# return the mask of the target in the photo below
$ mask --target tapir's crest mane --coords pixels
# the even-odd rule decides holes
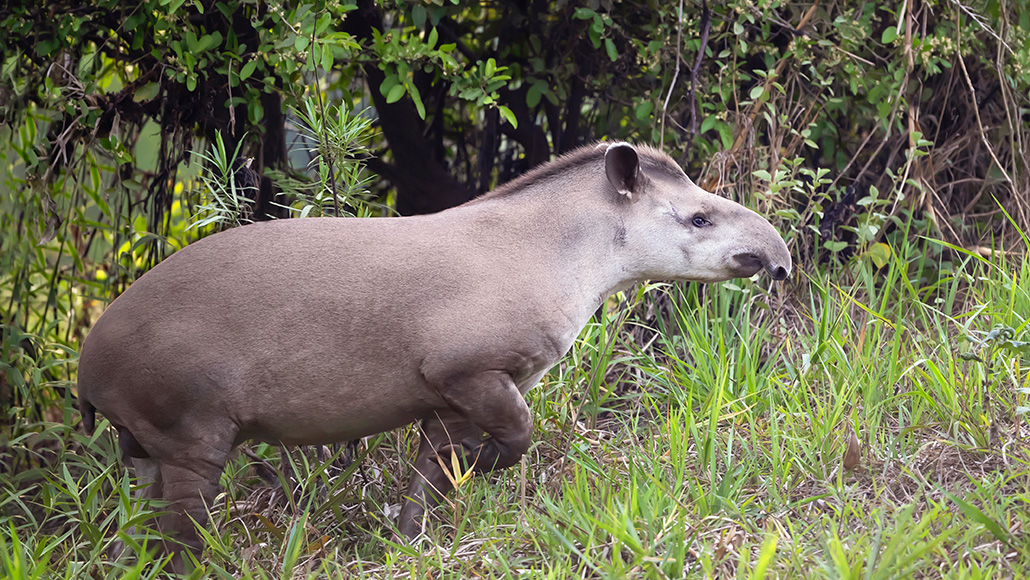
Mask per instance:
[[[543,164],[487,193],[475,198],[479,200],[506,197],[584,166],[595,164],[600,172],[604,173],[604,157],[608,144],[603,142],[583,146],[560,156],[552,162]],[[649,146],[635,146],[642,169],[646,172],[660,173],[676,178],[682,178],[684,173],[681,167],[667,154]]]

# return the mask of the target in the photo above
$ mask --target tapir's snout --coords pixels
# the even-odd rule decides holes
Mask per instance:
[[[724,280],[735,278],[750,278],[765,270],[774,280],[784,280],[790,275],[792,268],[792,259],[788,248],[779,231],[762,215],[729,199],[720,197],[695,186],[689,193],[696,193],[695,205],[683,204],[688,208],[676,213],[706,216],[713,227],[702,228],[703,242],[693,246],[691,254],[701,270],[709,270],[704,275],[693,278],[709,281]]]
[[[739,268],[741,277],[749,277],[759,272],[764,268],[774,280],[785,280],[789,275],[792,268],[792,260],[788,248],[779,235],[770,225],[765,224],[769,232],[763,232],[770,240],[760,249],[750,248],[733,255],[733,260]]]
[[[782,248],[776,248],[777,251],[771,252],[769,257],[762,264],[767,272],[775,280],[784,280],[789,276],[792,266],[792,261],[789,252],[786,247],[781,241]]]
[[[776,228],[764,218],[756,215],[761,221],[761,225],[757,229],[755,240],[759,242],[758,249],[755,253],[761,267],[763,267],[774,280],[785,280],[789,275],[792,268],[792,259],[788,248]],[[757,267],[756,272],[762,269]]]
[[[790,253],[785,243],[773,227],[775,234],[775,242],[772,247],[768,252],[767,258],[764,263],[765,268],[771,277],[775,280],[785,280],[789,275],[792,268],[792,261]]]
[[[791,269],[791,264],[789,256],[785,264],[781,261],[767,258],[751,251],[733,255],[734,260],[739,267],[739,277],[749,277],[759,272],[764,268],[774,280],[782,280],[787,278]]]

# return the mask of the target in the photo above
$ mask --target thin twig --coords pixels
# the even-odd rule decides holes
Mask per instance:
[[[664,136],[665,120],[667,116],[667,112],[668,104],[677,81],[680,71],[680,65],[682,58],[682,34],[683,0],[680,0],[677,23],[677,39],[676,64],[673,78],[670,84],[669,89],[663,104],[661,125],[660,138],[660,149],[664,149]]]
[[[765,90],[768,92],[773,81],[780,76],[787,63],[787,57],[782,57],[778,63],[773,73],[766,76],[764,84]],[[796,30],[800,31],[805,27],[814,14],[819,5],[819,1],[816,0],[800,20]],[[747,115],[750,124],[753,124],[755,118],[757,117],[761,104],[760,100],[756,99],[750,105]],[[733,154],[743,145],[744,135],[745,131],[741,131],[736,137],[731,147],[726,153]]]
[[[233,103],[232,86],[232,67],[233,61],[230,59],[228,63],[227,86],[229,106],[228,108],[229,118],[228,126],[229,130],[229,133],[235,137],[236,131],[235,104]]]
[[[339,218],[340,212],[339,201],[335,183],[336,179],[332,154],[329,149],[329,142],[326,133],[326,114],[325,107],[317,77],[316,76],[315,91],[319,106],[321,130],[319,136],[319,141],[320,147],[323,147],[323,155],[326,159],[330,181],[330,188],[333,198],[334,216]],[[318,26],[312,26],[311,46],[314,47],[316,39],[315,34]],[[314,63],[313,50],[311,51],[312,63]]]
[[[951,0],[951,2],[957,6],[982,28],[995,38],[999,43],[1007,49],[1010,54],[1013,54],[1013,51],[998,34],[983,21],[980,16],[957,0]]]
[[[699,48],[695,62],[691,72],[689,102],[691,122],[690,127],[690,137],[686,142],[685,156],[689,151],[697,130],[697,118],[696,87],[697,75],[703,59],[706,49],[711,25],[710,12],[707,4],[707,0],[702,0],[702,8],[700,42]]]
[[[1005,168],[997,157],[986,136],[986,133],[982,122],[976,97],[976,93],[965,65],[961,50],[961,35],[960,33],[956,35],[958,60],[969,90],[975,116],[980,133],[981,139],[992,159],[999,169],[1012,189],[1013,196],[1018,199],[1018,193],[1014,182],[1008,174]]]

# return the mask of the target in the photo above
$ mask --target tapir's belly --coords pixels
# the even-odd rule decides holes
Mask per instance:
[[[383,404],[357,412],[353,407],[343,406],[337,409],[311,409],[285,404],[276,412],[242,426],[238,443],[244,440],[256,440],[275,444],[298,445],[309,445],[348,441],[404,426],[420,418],[422,413],[413,413],[410,409],[398,408]]]
[[[236,391],[230,394],[229,406],[240,431],[240,439],[255,439],[269,442],[301,445],[343,441],[362,437],[403,426],[447,406],[433,387],[427,384],[419,370],[418,358],[400,350],[411,350],[385,347],[372,337],[364,336],[369,345],[363,345],[360,336],[352,336],[354,343],[348,353],[337,343],[310,345],[306,354],[256,362],[243,374],[248,378],[230,387]]]
[[[274,390],[255,388],[259,393],[242,392],[236,406],[240,411],[238,418],[241,438],[294,445],[306,445],[351,440],[398,428],[447,406],[416,373],[405,372],[411,363],[396,361],[387,363],[375,373],[352,373],[340,372],[335,382],[323,382],[319,376],[311,377],[300,373],[283,375],[280,387]]]

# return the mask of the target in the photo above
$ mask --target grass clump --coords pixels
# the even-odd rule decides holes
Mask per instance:
[[[817,268],[769,288],[763,279],[708,285],[656,285],[629,294],[586,328],[569,355],[529,396],[536,422],[536,439],[522,466],[464,482],[434,514],[429,537],[415,547],[394,541],[392,523],[406,486],[416,436],[408,430],[372,437],[361,443],[351,464],[341,460],[348,448],[327,454],[254,445],[231,461],[205,534],[208,550],[194,577],[239,578],[414,577],[599,578],[809,578],[1020,577],[1030,573],[1030,551],[1023,531],[1030,520],[1025,414],[1030,383],[1024,346],[1030,301],[1030,260],[1016,256],[995,262],[930,241],[898,244],[883,267],[858,259],[841,274]],[[102,430],[89,438],[64,425],[75,422],[69,396],[64,415],[18,423],[4,443],[3,503],[0,507],[0,559],[9,578],[162,577],[164,563],[147,555],[160,539],[149,530],[161,506],[130,501],[134,484],[119,464],[113,438]],[[52,371],[64,350],[41,344],[36,363]],[[117,561],[109,555],[119,539],[137,556]]]

